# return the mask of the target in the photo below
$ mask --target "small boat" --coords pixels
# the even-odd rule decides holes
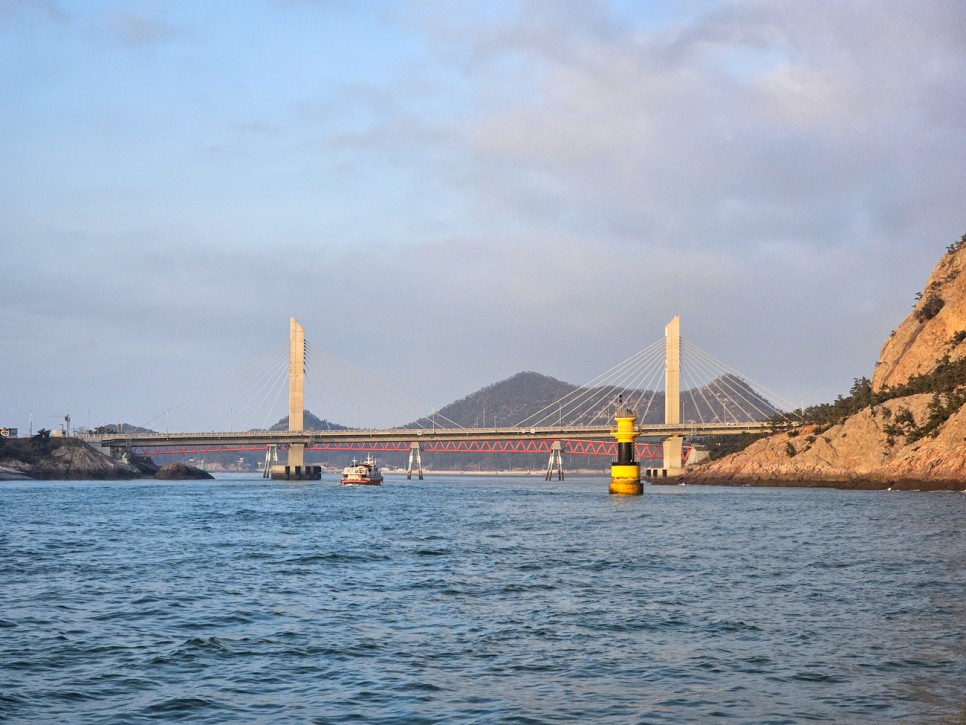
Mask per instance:
[[[365,462],[360,463],[354,458],[351,465],[343,469],[341,484],[345,485],[381,485],[383,481],[383,477],[378,467],[370,454],[367,458]]]

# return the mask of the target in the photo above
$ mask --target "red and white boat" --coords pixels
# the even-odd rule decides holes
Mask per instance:
[[[345,485],[381,485],[383,481],[383,477],[378,466],[369,454],[365,462],[360,463],[354,458],[351,465],[343,469],[341,484]]]

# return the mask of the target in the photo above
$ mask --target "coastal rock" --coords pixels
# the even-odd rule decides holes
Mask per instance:
[[[0,453],[0,466],[15,473],[4,475],[4,479],[8,480],[13,476],[50,480],[107,480],[140,478],[141,472],[135,467],[115,459],[77,439],[63,439],[49,442],[47,450],[37,449],[28,439],[17,439],[6,442]]]
[[[723,483],[772,485],[805,482],[849,487],[886,488],[899,481],[923,478],[915,473],[922,465],[923,458],[930,457],[930,466],[949,456],[962,459],[961,447],[944,448],[937,438],[906,444],[902,436],[897,436],[889,430],[898,414],[907,410],[917,424],[927,419],[931,395],[920,394],[896,399],[865,409],[830,427],[811,426],[767,437],[732,455],[697,468],[686,477],[688,483]],[[949,465],[939,465],[930,480],[957,479]]]
[[[936,407],[966,398],[961,377],[932,392],[909,394],[872,405],[830,425],[812,426],[768,436],[727,457],[698,466],[680,480],[690,483],[749,485],[831,485],[844,487],[966,490],[966,405],[954,411],[944,421],[935,417]],[[958,244],[951,246],[934,270],[915,309],[885,343],[872,380],[872,393],[885,395],[938,368],[946,375],[950,364],[966,359],[966,273],[966,237]]]
[[[913,376],[930,372],[941,358],[948,354],[953,362],[966,356],[966,273],[966,249],[961,248],[944,256],[934,269],[913,311],[892,334],[884,344],[872,378],[873,390],[877,392],[887,387],[894,387],[904,384]]]
[[[82,443],[62,445],[36,464],[37,478],[77,480],[88,479],[99,480],[139,478],[141,474],[139,470],[130,464],[119,461]]]
[[[966,491],[966,406],[948,419],[935,437],[927,437],[903,448],[891,461],[876,472],[875,478],[884,481],[928,482],[934,484],[949,484],[943,487]]]
[[[175,463],[167,464],[158,469],[154,476],[155,479],[168,480],[201,480],[214,478],[211,474],[196,467],[183,463]]]
[[[23,473],[22,471],[16,468],[8,466],[0,466],[0,481],[26,480],[30,480],[32,477]]]

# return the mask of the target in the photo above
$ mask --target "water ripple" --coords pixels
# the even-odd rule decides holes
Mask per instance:
[[[962,526],[966,497],[823,490],[648,488],[642,499],[613,499],[601,479],[549,484],[528,479],[432,479],[417,483],[391,479],[379,490],[346,491],[332,481],[297,486],[237,478],[199,483],[12,482],[0,488],[5,523],[0,539],[0,721],[113,723],[117,721],[451,723],[690,722],[722,718],[743,722],[959,722],[966,716],[966,633],[966,535]]]

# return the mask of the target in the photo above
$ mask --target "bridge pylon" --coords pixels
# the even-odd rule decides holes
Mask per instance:
[[[681,347],[680,316],[676,315],[665,328],[666,346],[665,379],[665,425],[681,425],[681,406],[680,387],[681,365]],[[663,454],[664,476],[676,476],[685,473],[682,465],[683,437],[679,435],[672,435],[663,441]]]
[[[665,327],[665,426],[681,426],[681,400],[680,393],[681,357],[680,316],[676,315]],[[682,464],[683,448],[683,435],[670,435],[662,442],[663,467],[659,469],[645,469],[646,478],[663,478],[681,475],[686,471]]]
[[[304,328],[291,316],[290,321],[289,380],[289,404],[288,431],[294,433],[302,433],[304,429],[304,395],[305,349]],[[305,466],[304,461],[304,444],[293,443],[288,446],[286,466],[273,465],[270,470],[270,478],[278,480],[317,480],[321,478],[321,466]]]

